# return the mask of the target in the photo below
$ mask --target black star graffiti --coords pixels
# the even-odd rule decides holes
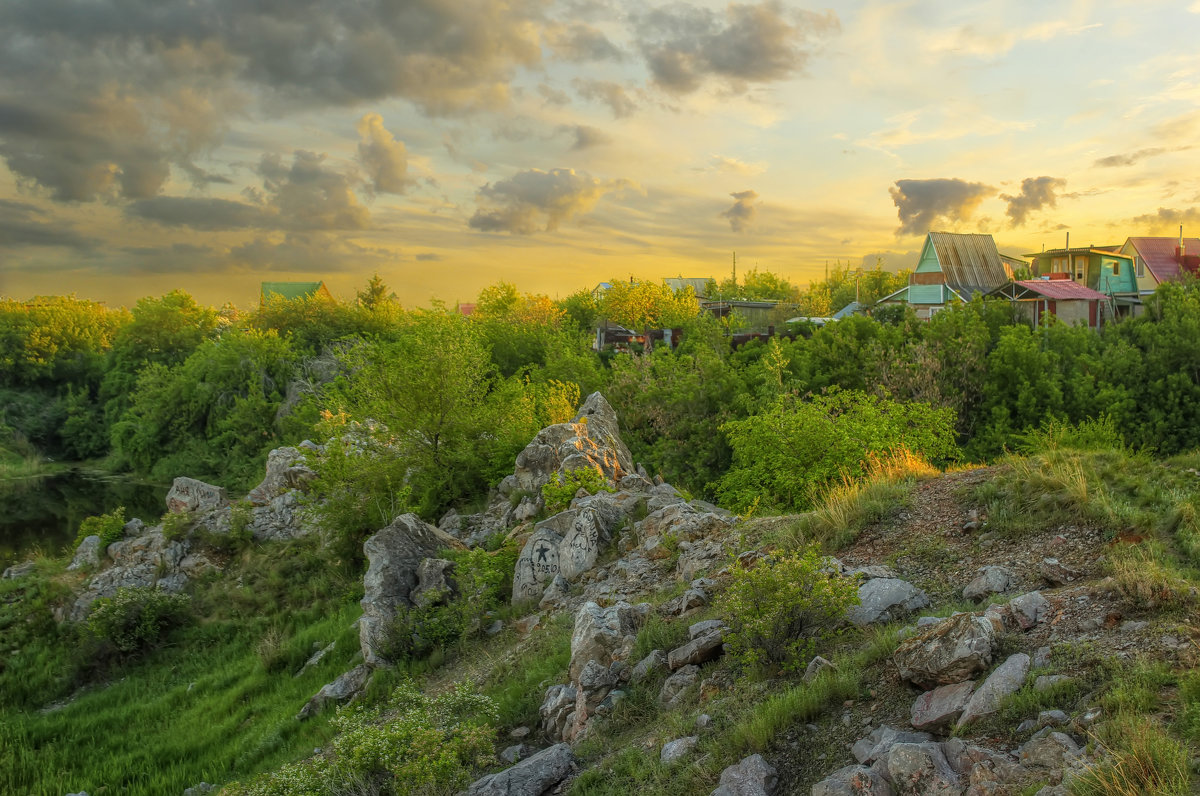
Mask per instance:
[[[538,557],[537,561],[539,562],[547,561],[547,554],[550,550],[550,548],[543,544],[538,547],[536,551],[538,553]]]

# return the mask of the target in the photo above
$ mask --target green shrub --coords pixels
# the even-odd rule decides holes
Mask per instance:
[[[232,503],[230,517],[230,540],[239,545],[249,541],[251,537],[251,524],[253,520],[253,506],[247,499]]]
[[[231,783],[222,791],[230,796],[320,796],[361,792],[405,795],[453,793],[464,789],[479,768],[491,763],[498,709],[493,701],[474,692],[472,684],[463,683],[433,699],[424,695],[410,682],[401,682],[385,705],[371,709],[359,705],[340,710],[332,722],[339,734],[331,741],[329,753],[283,767],[278,771],[262,775],[246,783]]]
[[[101,553],[112,543],[120,540],[123,535],[125,523],[125,508],[121,506],[108,513],[96,516],[89,516],[81,522],[74,544],[77,548],[88,536],[95,535],[101,538]]]
[[[542,494],[547,511],[552,514],[565,510],[580,488],[593,495],[601,491],[613,492],[614,490],[599,470],[589,467],[573,470],[562,476],[558,473],[553,473],[549,482],[542,487]]]
[[[124,587],[119,589],[114,597],[98,599],[87,621],[88,629],[98,638],[112,644],[117,651],[128,654],[144,650],[158,643],[173,629],[187,623],[192,617],[190,598],[185,595],[168,593],[153,587]]]
[[[834,635],[847,608],[858,603],[857,587],[854,582],[826,569],[826,561],[819,555],[814,545],[801,552],[761,561],[752,568],[734,568],[731,583],[715,603],[731,629],[725,643],[733,659],[745,665],[774,665],[788,672],[804,668],[817,642]]]
[[[164,539],[171,541],[184,538],[193,527],[193,518],[188,512],[180,513],[168,512],[161,517],[160,522]]]

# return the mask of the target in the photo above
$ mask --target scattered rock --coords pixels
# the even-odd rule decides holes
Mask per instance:
[[[689,736],[677,739],[664,744],[660,753],[660,763],[667,765],[671,764],[681,759],[689,754],[695,747],[699,740],[698,736]]]
[[[708,620],[692,625],[689,629],[690,641],[668,653],[668,668],[675,670],[687,665],[703,663],[712,660],[721,654],[723,641],[729,627],[719,620]]]
[[[541,718],[541,726],[546,736],[553,739],[562,739],[573,723],[578,694],[577,688],[568,684],[551,686],[546,692],[546,696],[539,711]]]
[[[813,658],[807,666],[803,678],[804,683],[810,683],[818,677],[824,670],[835,670],[837,666],[823,657],[818,655]]]
[[[335,648],[335,642],[331,642],[316,651],[303,665],[294,676],[299,677],[303,675],[307,670],[319,664],[324,657]]]
[[[956,615],[902,642],[892,655],[901,678],[924,688],[929,688],[961,682],[986,669],[991,661],[996,640],[994,625],[987,619],[978,615],[965,613]]]
[[[1071,678],[1068,675],[1056,674],[1054,675],[1041,675],[1036,678],[1033,686],[1034,690],[1040,692],[1048,690],[1061,683],[1070,682]]]
[[[646,679],[656,672],[667,668],[667,657],[663,650],[653,650],[648,655],[635,665],[631,673],[630,682],[636,684]]]
[[[776,789],[778,778],[776,769],[765,761],[761,755],[755,754],[723,770],[717,787],[710,796],[771,796]]]
[[[217,786],[206,782],[202,782],[194,786],[187,788],[183,792],[183,796],[202,796],[213,792],[217,790]]]
[[[658,700],[661,705],[669,708],[677,704],[687,689],[696,684],[699,678],[700,670],[699,666],[693,665],[685,665],[666,679],[659,693]]]
[[[0,579],[16,579],[32,573],[35,568],[35,562],[31,560],[11,566],[5,569],[0,577]],[[72,565],[75,563],[73,559]]]
[[[295,447],[282,447],[270,451],[268,455],[264,480],[247,494],[246,500],[255,506],[266,506],[275,498],[290,490],[304,487],[316,477],[316,473],[306,465],[305,455]]]
[[[887,772],[899,796],[961,796],[962,790],[958,776],[950,766],[940,746],[934,743],[897,743],[889,750],[887,758]]]
[[[498,755],[499,759],[508,764],[512,765],[524,758],[528,756],[530,749],[525,744],[521,743],[507,747]]]
[[[310,717],[321,711],[324,706],[332,702],[343,703],[353,698],[365,688],[373,670],[365,663],[357,666],[321,688],[304,706],[296,717],[299,721]]]
[[[921,590],[906,581],[895,578],[872,578],[861,585],[858,591],[861,604],[851,607],[847,612],[847,617],[853,624],[861,626],[898,619],[907,614],[930,605],[928,596]]]
[[[935,731],[951,725],[957,720],[969,701],[975,685],[974,681],[968,680],[960,683],[945,685],[924,693],[914,702],[911,711],[911,724],[915,729]]]
[[[576,759],[568,744],[560,743],[546,749],[499,773],[483,777],[471,785],[467,792],[468,796],[541,796],[563,780],[568,775]]]
[[[1050,604],[1039,592],[1035,591],[1015,597],[1008,603],[1011,614],[1022,630],[1029,630],[1047,618],[1050,611]]]
[[[1054,731],[1037,734],[1020,748],[1019,757],[1022,765],[1039,767],[1049,769],[1061,769],[1069,765],[1082,755],[1082,750],[1071,737],[1061,732]]]
[[[1056,558],[1045,558],[1041,563],[1039,569],[1042,578],[1052,586],[1061,586],[1076,580],[1081,576],[1080,572],[1065,565]]]
[[[94,569],[100,566],[101,538],[97,535],[90,535],[85,538],[76,549],[73,559],[66,569],[70,571],[75,571],[81,569]]]
[[[1030,657],[1023,653],[1015,653],[1004,661],[978,688],[967,705],[957,723],[956,727],[963,727],[983,716],[995,712],[1003,699],[1019,690],[1024,683],[1030,667]]]
[[[1012,572],[1005,567],[990,565],[981,568],[976,576],[964,589],[962,593],[964,599],[979,601],[993,594],[1004,593],[1013,587],[1016,579]]]
[[[872,768],[861,765],[852,765],[838,770],[812,787],[811,796],[894,796],[895,792],[883,775]]]

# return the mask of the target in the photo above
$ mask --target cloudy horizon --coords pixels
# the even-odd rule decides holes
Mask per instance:
[[[66,293],[122,304],[178,287],[211,304],[252,305],[260,280],[322,280],[344,297],[377,272],[406,304],[470,300],[484,286],[505,279],[523,290],[561,296],[610,277],[725,276],[736,250],[740,269],[757,267],[805,284],[834,262],[908,267],[928,229],[992,233],[1003,251],[1017,254],[1060,245],[1068,229],[1078,243],[1119,244],[1128,235],[1194,233],[1200,222],[1196,137],[1200,129],[1199,3],[1177,4],[844,2],[824,7],[779,2],[638,4],[620,0],[370,0],[353,4],[322,0],[277,4],[214,0],[9,0],[0,14],[0,296]]]

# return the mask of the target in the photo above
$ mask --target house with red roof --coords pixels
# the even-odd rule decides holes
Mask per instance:
[[[1129,237],[1121,248],[1119,253],[1131,257],[1135,269],[1138,293],[1142,295],[1152,294],[1160,283],[1179,280],[1182,270],[1195,274],[1200,264],[1200,238],[1185,238],[1181,236],[1177,237]]]
[[[1066,273],[1060,272],[1049,277],[1015,281],[991,291],[987,297],[1008,299],[1033,327],[1043,326],[1051,315],[1060,321],[1069,324],[1082,324],[1096,330],[1106,318],[1104,309],[1110,300],[1108,295],[1075,281]]]

